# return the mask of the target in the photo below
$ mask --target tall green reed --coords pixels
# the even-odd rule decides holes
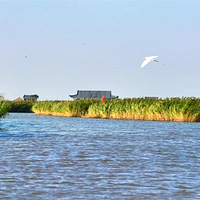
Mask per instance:
[[[128,99],[105,100],[103,104],[98,100],[90,100],[68,101],[46,101],[34,103],[33,110],[36,114],[45,114],[66,116],[73,117],[83,117],[104,118],[123,119],[146,120],[152,120],[175,121],[200,121],[200,99],[190,98],[171,98],[161,99],[132,98]]]
[[[2,116],[6,115],[10,108],[10,104],[8,102],[4,101],[0,101],[0,117],[4,117]]]

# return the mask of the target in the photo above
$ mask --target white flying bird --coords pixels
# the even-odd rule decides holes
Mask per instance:
[[[150,57],[145,57],[145,59],[142,64],[141,67],[142,68],[150,62],[153,61],[159,62],[156,60],[155,59],[159,56],[148,56]]]

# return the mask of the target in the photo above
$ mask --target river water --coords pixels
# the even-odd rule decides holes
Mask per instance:
[[[200,199],[200,123],[189,123],[163,122],[93,119],[56,117],[46,116],[37,116],[33,114],[17,114],[13,113],[0,120],[0,199]]]

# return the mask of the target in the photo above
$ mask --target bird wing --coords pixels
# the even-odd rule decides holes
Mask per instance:
[[[147,57],[145,57],[145,59],[142,64],[141,67],[142,68],[150,62],[151,62],[151,57],[150,59]]]
[[[152,61],[153,60],[159,56],[151,56]]]

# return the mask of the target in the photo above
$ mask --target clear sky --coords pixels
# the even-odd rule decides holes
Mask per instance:
[[[6,93],[4,98],[12,100],[27,94],[38,94],[41,100],[70,100],[69,94],[75,94],[77,90],[111,90],[113,95],[119,95],[119,98],[148,96],[167,97],[174,97],[191,96],[200,97],[200,0],[142,0],[134,1],[118,0],[114,1],[102,0],[73,0],[69,1],[29,0],[0,0],[0,93]],[[151,56],[157,54],[159,62],[152,62],[142,69],[140,68],[145,56]]]

